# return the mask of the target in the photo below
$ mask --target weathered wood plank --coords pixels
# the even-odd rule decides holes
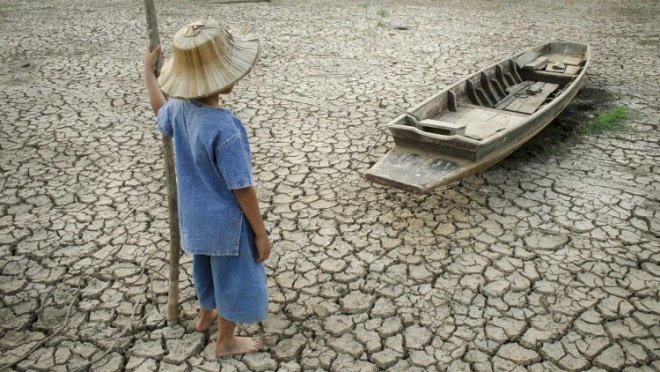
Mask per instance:
[[[525,70],[533,70],[542,69],[548,62],[548,57],[546,56],[539,56],[538,58],[531,62],[527,64],[522,68]]]
[[[566,67],[566,65],[562,63],[548,63],[545,69],[546,71],[553,72],[557,72],[562,73],[565,71]]]
[[[515,106],[513,105],[508,106],[506,109],[507,110],[530,114],[534,113],[550,94],[558,88],[558,85],[554,84],[546,83],[540,83],[543,84],[539,93],[526,97],[522,97],[517,100]]]
[[[501,100],[495,107],[497,109],[503,109],[516,99],[515,94],[520,91],[524,89],[529,88],[533,83],[529,81],[524,81],[523,83],[517,84],[506,89],[508,95]]]
[[[539,56],[539,52],[535,50],[529,50],[521,55],[515,59],[515,63],[516,63],[518,68],[522,68],[529,63],[533,61]]]
[[[465,126],[465,136],[473,139],[480,140],[487,138],[499,131],[507,129],[526,120],[527,115],[473,105],[462,105],[457,112],[446,113],[439,118],[444,122],[451,122],[456,124]]]
[[[467,94],[471,101],[480,106],[486,106],[486,103],[483,102],[478,95],[476,90],[475,85],[471,80],[466,80],[466,88]]]
[[[574,75],[578,74],[581,68],[578,66],[568,65],[570,66],[567,66],[565,71],[564,72],[565,74],[569,74]]]
[[[526,89],[530,87],[535,82],[529,81],[524,81],[524,82],[514,85],[506,89],[506,90],[509,95],[514,94],[524,89]]]
[[[532,92],[540,90],[543,83],[539,82],[534,82],[527,87],[523,89],[518,90],[516,93],[512,93],[513,100],[511,100],[509,104],[501,108],[511,111],[516,111],[524,104],[524,100],[525,100],[528,94],[524,92],[532,91]]]
[[[490,81],[498,96],[503,98],[506,97],[507,94],[505,89],[496,78],[492,78]]]
[[[519,109],[525,104],[527,99],[531,96],[534,96],[534,92],[541,92],[542,88],[545,83],[541,82],[535,82],[526,89],[524,89],[514,94],[515,99],[510,103],[503,109],[510,111],[515,111],[520,112]]]
[[[397,146],[378,162],[367,172],[366,177],[375,181],[396,186],[408,190],[418,192],[426,191],[425,185],[441,179],[455,170],[460,167],[458,163],[441,158],[444,156],[424,152],[416,149],[411,149]]]
[[[524,118],[528,117],[528,115],[520,113],[508,111],[504,111],[501,109],[493,108],[489,108],[466,103],[461,105],[461,107],[463,107],[477,109],[499,113],[503,113],[502,112],[506,113],[506,115],[522,117]]]
[[[548,57],[549,62],[566,64],[567,65],[573,65],[577,66],[580,65],[583,60],[583,58],[577,56],[573,56],[561,54],[549,54]]]
[[[419,122],[422,127],[421,129],[425,131],[437,134],[446,135],[463,135],[465,132],[465,124],[459,123],[449,122],[432,119],[426,119]]]

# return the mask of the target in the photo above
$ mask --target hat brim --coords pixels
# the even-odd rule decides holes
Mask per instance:
[[[258,39],[244,29],[228,33],[233,41],[233,48],[222,51],[226,54],[223,58],[215,59],[213,63],[205,65],[202,72],[198,69],[183,68],[181,63],[177,64],[176,56],[166,62],[162,68],[158,81],[162,91],[169,97],[187,99],[203,98],[225,90],[247,75],[255,65],[259,55],[260,46]]]

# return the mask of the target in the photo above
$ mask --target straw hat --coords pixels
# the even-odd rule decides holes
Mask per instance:
[[[175,34],[173,43],[174,55],[163,67],[158,81],[163,92],[172,97],[188,99],[199,98],[211,95],[227,88],[245,76],[252,68],[256,62],[259,50],[259,41],[248,34],[248,30],[244,29],[232,34],[213,19],[208,19],[201,21],[196,21],[182,28]]]

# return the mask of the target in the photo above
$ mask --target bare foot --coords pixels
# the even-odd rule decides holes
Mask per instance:
[[[216,316],[216,312],[213,308],[211,310],[200,308],[198,313],[196,325],[196,331],[200,332],[204,332],[210,327],[214,320]]]
[[[250,337],[233,337],[230,341],[222,343],[216,342],[215,348],[215,352],[217,357],[225,357],[223,356],[251,353],[255,352],[262,348],[263,344],[260,340],[257,340]]]

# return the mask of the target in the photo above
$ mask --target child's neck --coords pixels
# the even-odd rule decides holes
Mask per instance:
[[[220,94],[218,93],[211,96],[200,98],[199,101],[206,105],[214,107],[220,107]]]

